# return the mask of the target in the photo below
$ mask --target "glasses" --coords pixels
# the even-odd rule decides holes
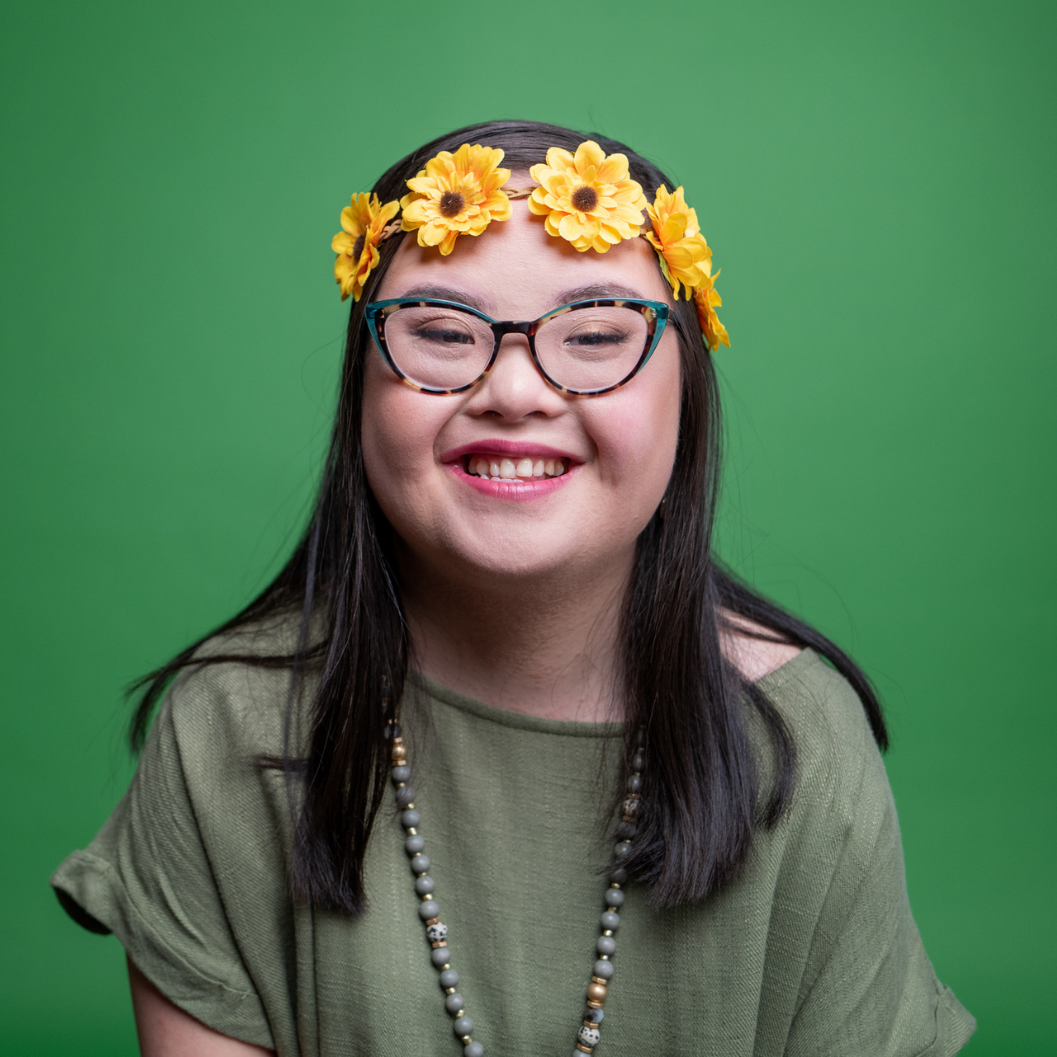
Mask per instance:
[[[534,321],[498,321],[466,305],[441,299],[395,299],[372,302],[366,308],[367,323],[373,338],[388,365],[404,382],[423,393],[443,395],[463,392],[480,382],[495,363],[504,334],[525,334],[536,369],[550,385],[561,392],[576,395],[600,395],[626,384],[642,369],[654,351],[669,319],[669,307],[661,302],[624,298],[581,300],[555,308]]]

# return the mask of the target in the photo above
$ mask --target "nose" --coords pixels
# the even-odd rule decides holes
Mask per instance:
[[[478,415],[493,415],[512,422],[534,415],[552,416],[561,412],[565,406],[565,398],[546,381],[537,368],[532,357],[527,337],[521,334],[509,333],[502,338],[496,359],[487,375],[471,392],[466,409]]]

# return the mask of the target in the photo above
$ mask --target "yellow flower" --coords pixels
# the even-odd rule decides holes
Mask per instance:
[[[720,343],[730,348],[729,334],[718,318],[714,308],[722,305],[722,301],[713,284],[713,280],[710,276],[707,284],[697,288],[694,294],[701,329],[710,350],[715,351]],[[717,271],[716,278],[721,274]]]
[[[637,237],[643,222],[642,210],[648,206],[641,185],[629,177],[627,157],[619,152],[607,157],[596,142],[586,141],[578,146],[575,156],[562,148],[553,147],[548,150],[545,163],[531,166],[530,174],[541,186],[534,189],[529,199],[529,208],[535,214],[545,216],[548,234],[566,239],[580,252],[593,248],[602,253],[622,240]]]
[[[678,300],[682,285],[687,301],[695,289],[711,285],[710,276],[712,252],[701,233],[696,211],[685,203],[682,186],[670,194],[663,183],[657,190],[654,204],[646,207],[654,230],[645,235],[664,261],[664,271]]]
[[[510,177],[510,170],[497,167],[504,157],[503,150],[464,144],[454,153],[443,151],[429,161],[416,177],[406,182],[411,192],[402,198],[402,231],[418,230],[417,240],[420,246],[438,246],[442,255],[450,255],[459,234],[479,235],[492,220],[503,221],[511,218],[512,208],[508,196],[500,189]]]
[[[335,278],[340,287],[342,300],[352,295],[357,302],[361,298],[364,285],[380,258],[377,247],[386,224],[394,218],[399,208],[399,203],[394,200],[382,206],[376,194],[359,193],[352,196],[350,206],[343,209],[341,215],[342,230],[332,239],[332,248],[338,255],[335,264]]]

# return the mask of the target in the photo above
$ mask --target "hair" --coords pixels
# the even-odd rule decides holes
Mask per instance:
[[[819,632],[756,592],[723,567],[711,550],[720,465],[721,420],[717,380],[692,301],[676,301],[672,319],[679,338],[682,380],[679,440],[663,517],[656,514],[640,535],[622,614],[622,671],[617,674],[625,708],[625,737],[620,777],[612,793],[614,806],[621,798],[642,727],[649,750],[649,785],[635,841],[622,863],[631,877],[649,886],[652,904],[663,908],[701,899],[732,880],[746,861],[757,828],[774,826],[789,803],[795,780],[795,744],[790,728],[759,686],[745,679],[720,651],[720,636],[732,613],[767,629],[748,633],[757,638],[814,649],[845,677],[860,697],[875,738],[883,750],[888,744],[881,708],[869,680],[846,653]],[[368,841],[386,790],[389,765],[387,730],[402,695],[411,649],[394,558],[394,533],[371,493],[364,470],[360,438],[365,359],[372,349],[363,311],[404,236],[382,243],[381,259],[350,314],[338,405],[318,495],[306,529],[289,560],[272,582],[242,611],[132,686],[141,695],[129,731],[134,752],[142,748],[154,708],[174,676],[184,669],[229,662],[290,670],[284,756],[269,763],[284,768],[292,789],[296,826],[290,878],[293,894],[320,907],[358,915],[365,907],[363,864]],[[588,136],[560,126],[524,121],[496,121],[461,128],[423,145],[387,170],[372,188],[382,202],[402,196],[406,183],[438,152],[477,142],[504,149],[506,166],[525,171],[555,145],[573,151]],[[214,637],[277,619],[300,627],[295,647],[282,654],[226,648],[237,636],[201,650]],[[625,153],[632,174],[651,198],[660,184],[675,185],[661,170],[619,142],[594,134],[604,151]],[[751,727],[753,711],[763,723],[773,761],[766,789]],[[307,721],[295,753],[293,732],[302,717]]]

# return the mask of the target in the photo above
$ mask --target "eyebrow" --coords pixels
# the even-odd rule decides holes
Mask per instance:
[[[467,292],[441,286],[417,286],[400,295],[402,299],[412,299],[417,298],[446,300],[469,306],[483,312],[486,311],[486,303]]]
[[[645,299],[640,292],[620,284],[610,283],[601,283],[582,286],[564,291],[558,297],[557,305],[566,304],[580,300],[616,298],[629,298],[641,300]]]

